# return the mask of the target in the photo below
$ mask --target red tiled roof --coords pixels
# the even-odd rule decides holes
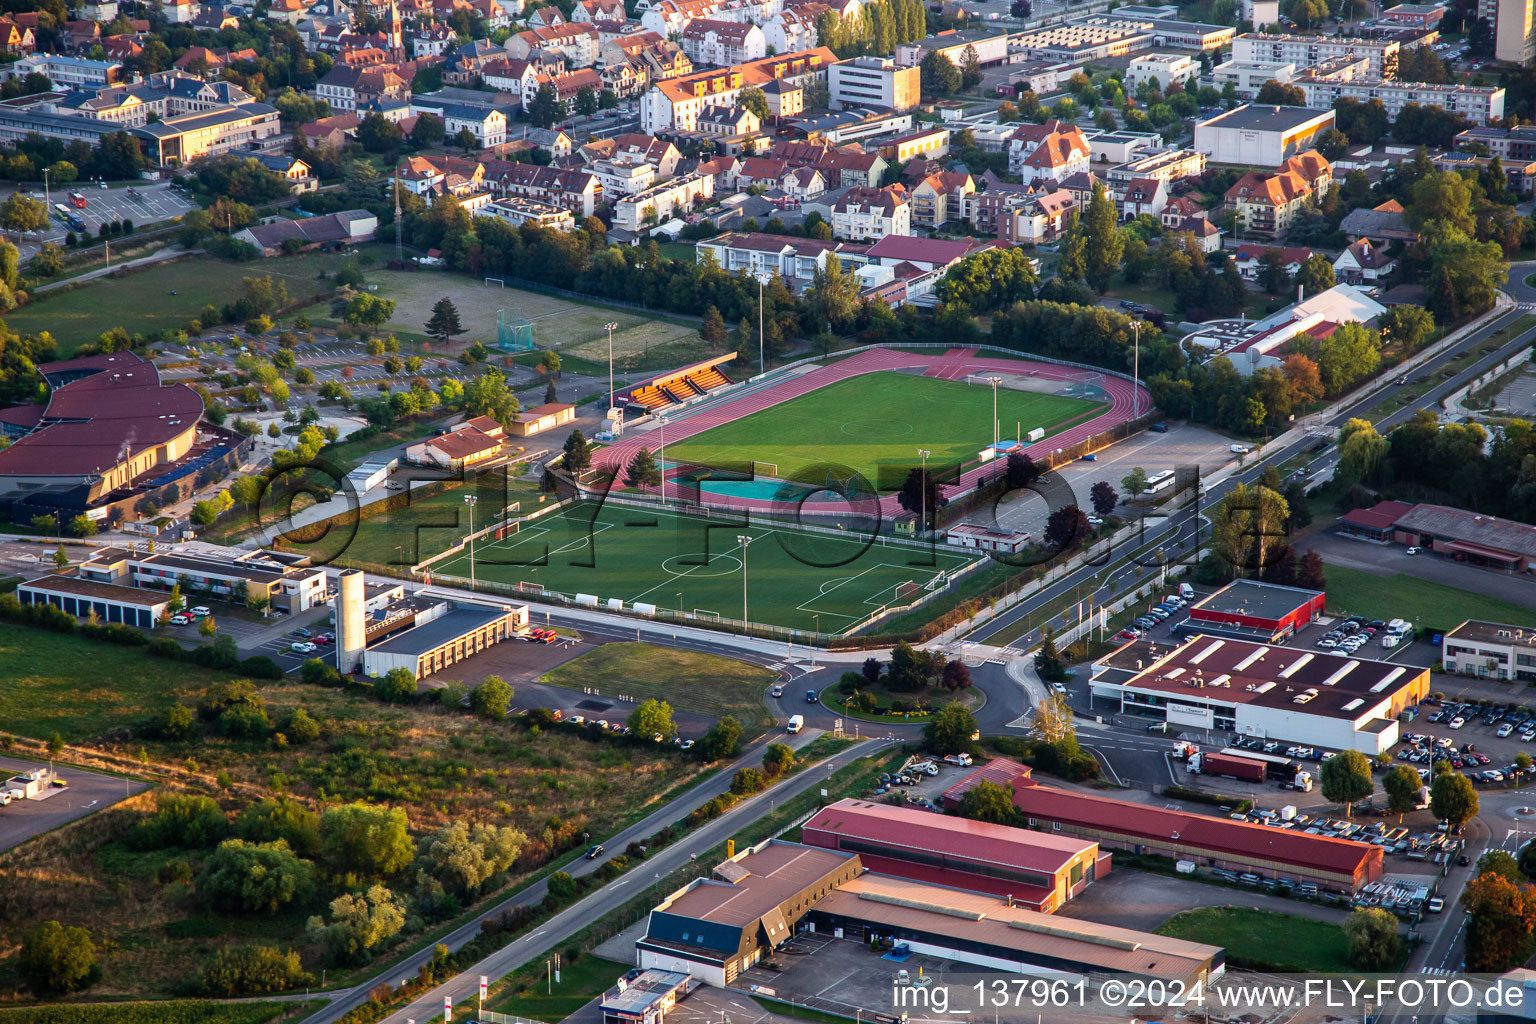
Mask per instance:
[[[1010,787],[1015,780],[1029,780],[1031,776],[1031,769],[1008,758],[998,757],[977,768],[942,793],[942,800],[946,808],[957,804],[963,795],[982,781],[986,781]]]
[[[1259,859],[1350,876],[1372,861],[1381,863],[1381,849],[1364,843],[1168,809],[1041,786],[1015,787],[1013,804],[1027,817],[1085,827],[1167,843],[1176,835],[1180,846],[1201,848],[1218,857],[1224,855]]]
[[[1374,530],[1389,530],[1402,516],[1415,507],[1412,503],[1397,501],[1382,501],[1368,509],[1354,509],[1341,517],[1341,522]]]

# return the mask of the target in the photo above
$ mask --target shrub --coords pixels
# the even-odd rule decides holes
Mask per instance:
[[[239,838],[223,842],[205,864],[197,880],[197,891],[200,897],[216,908],[227,911],[271,914],[305,895],[312,885],[312,868],[309,862],[296,856],[283,839],[268,843],[249,843]]]
[[[223,811],[210,797],[161,793],[158,799],[156,812],[130,833],[130,844],[140,849],[158,849],[176,846],[193,849],[211,846],[223,839],[227,831],[228,824]]]
[[[57,921],[50,920],[39,924],[25,935],[18,960],[18,972],[31,990],[40,997],[70,992],[88,986],[99,974],[94,953],[94,946],[86,929],[79,927],[65,927]]]
[[[734,775],[731,786],[731,792],[738,796],[747,796],[761,791],[765,785],[763,773],[753,768],[744,768],[737,771]]]
[[[313,976],[302,969],[298,954],[292,950],[284,952],[273,947],[259,946],[217,951],[213,960],[202,969],[199,985],[205,995],[221,998],[228,998],[283,991],[313,983]]]

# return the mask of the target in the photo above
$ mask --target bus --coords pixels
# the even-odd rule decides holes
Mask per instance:
[[[71,230],[77,232],[82,232],[86,230],[87,226],[83,219],[73,214],[66,215],[66,222]]]
[[[62,203],[54,203],[54,212],[60,221],[67,221],[72,215],[69,208]]]
[[[76,191],[69,194],[71,202],[75,208],[84,209],[87,205],[87,198],[80,192]]]
[[[1145,490],[1146,494],[1155,494],[1170,489],[1174,482],[1174,470],[1166,470],[1161,472],[1148,476]]]

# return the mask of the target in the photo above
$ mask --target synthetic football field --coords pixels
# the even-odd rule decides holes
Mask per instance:
[[[737,516],[716,512],[706,517],[677,510],[586,501],[520,524],[519,530],[499,541],[489,538],[475,543],[474,568],[476,580],[598,598],[599,609],[618,598],[628,612],[637,603],[708,617],[740,620],[743,616],[743,577],[745,572],[747,618],[752,622],[835,634],[845,632],[884,605],[909,603],[942,574],[951,574],[977,560],[974,554],[886,541],[852,533],[831,535],[761,522],[743,525]],[[470,578],[470,558],[467,550],[426,570],[434,577]]]
[[[895,489],[919,460],[918,449],[927,450],[930,470],[970,464],[993,439],[991,386],[883,370],[847,378],[667,446],[667,462],[722,468],[747,468],[755,464],[757,474],[824,484],[829,467],[835,476],[846,477],[836,466],[859,472],[882,492]],[[1105,402],[1000,386],[997,390],[998,437],[1009,440],[1039,427],[1047,437],[1101,413],[1108,406]]]

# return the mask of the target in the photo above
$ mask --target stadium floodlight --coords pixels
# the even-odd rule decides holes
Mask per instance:
[[[659,468],[661,476],[661,500],[664,507],[666,500],[665,467],[665,426],[668,418],[663,414],[657,414],[656,417],[660,432],[660,457]]]
[[[999,442],[999,428],[997,412],[997,389],[1002,380],[1000,376],[992,375],[983,379],[992,385],[992,412],[993,438],[993,457],[996,458],[996,449]]]
[[[611,410],[613,406],[614,388],[613,349],[612,341],[613,333],[620,326],[615,322],[610,321],[604,324],[608,336],[608,354],[610,385],[610,394],[608,406]]]
[[[760,376],[765,373],[765,349],[764,320],[763,287],[771,279],[771,275],[764,271],[758,271],[753,274],[759,285],[759,312]]]
[[[1139,333],[1144,321],[1138,320],[1133,320],[1130,325],[1133,331],[1133,416],[1139,413],[1140,396],[1139,379]]]
[[[931,454],[931,450],[919,449],[918,453],[922,461],[922,472],[920,481],[921,493],[921,503],[922,513],[920,519],[920,527],[926,530],[926,496],[928,489],[928,480],[926,472],[926,460]]]
[[[473,590],[476,585],[474,554],[474,523],[473,518],[474,508],[477,502],[477,495],[464,495],[464,502],[469,510],[469,542],[471,585]]]
[[[748,627],[747,564],[747,549],[753,539],[752,535],[737,535],[737,542],[741,546],[742,554],[743,580],[743,623],[745,636]]]

